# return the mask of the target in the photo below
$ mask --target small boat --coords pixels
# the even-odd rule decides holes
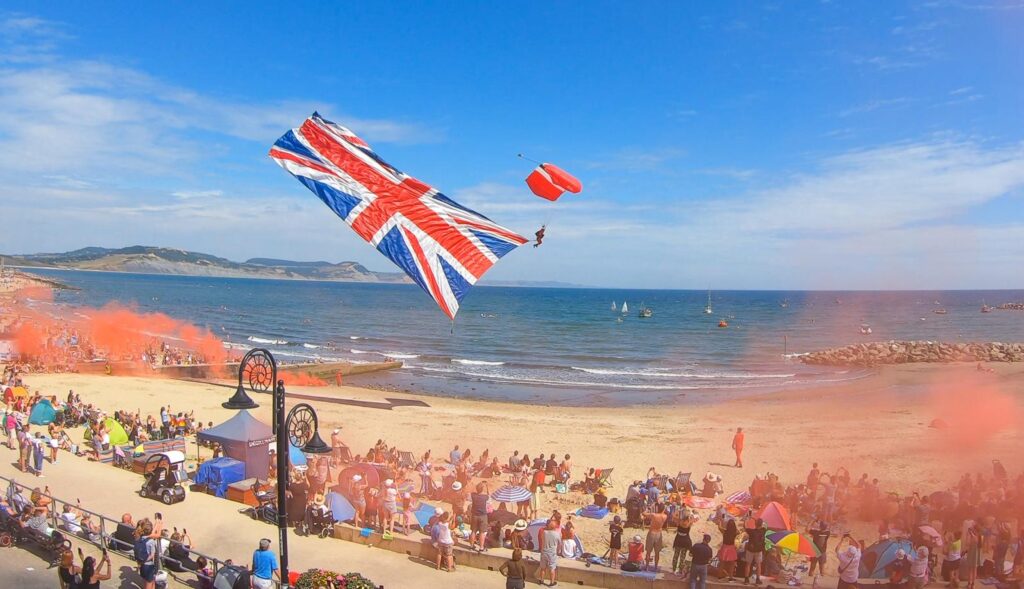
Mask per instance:
[[[723,319],[718,323],[718,327],[721,328],[727,328],[728,326],[727,320]]]
[[[624,301],[621,308],[621,313],[624,315],[628,313],[628,305],[626,301]]]
[[[981,313],[988,313],[992,312],[993,308],[994,307],[988,306],[989,305],[983,303],[980,310]]]
[[[617,306],[615,301],[614,300],[611,304],[611,310],[614,311],[618,311]]]
[[[935,314],[941,315],[945,315],[948,313],[946,309],[942,308],[941,308],[933,310],[934,315]]]
[[[616,319],[617,324],[618,323],[622,323],[623,322],[623,318],[621,316]]]
[[[784,299],[784,300],[780,302],[780,307],[783,308],[787,308],[789,307],[789,303],[788,299]]]
[[[872,334],[872,329],[870,325],[866,324],[861,324],[860,329],[860,333],[866,335]]]
[[[638,314],[638,318],[651,318],[653,315],[653,310],[642,303],[641,304]]]
[[[711,303],[711,300],[710,289],[707,294],[707,301],[706,305],[704,309],[704,314],[713,314],[713,311]]]

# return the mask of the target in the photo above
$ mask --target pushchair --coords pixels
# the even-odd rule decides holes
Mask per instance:
[[[306,535],[317,535],[322,538],[332,535],[334,522],[333,515],[330,509],[325,506],[315,506],[311,505],[306,508],[304,523],[304,531]]]
[[[643,528],[642,515],[642,508],[641,503],[636,497],[628,499],[625,503],[626,515],[625,527],[636,528]]]

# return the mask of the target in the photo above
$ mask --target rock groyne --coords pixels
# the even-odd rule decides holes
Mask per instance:
[[[952,343],[921,341],[891,341],[861,343],[804,354],[799,359],[806,364],[848,366],[871,366],[889,364],[922,363],[982,362],[1024,362],[1024,343],[1005,343],[997,342],[975,343]]]

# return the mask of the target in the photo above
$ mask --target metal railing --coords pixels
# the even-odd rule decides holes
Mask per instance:
[[[121,521],[84,508],[77,501],[73,503],[40,491],[40,495],[47,498],[51,501],[48,514],[50,528],[59,531],[67,537],[87,542],[99,548],[110,550],[134,560],[133,546],[115,538],[114,533],[107,530],[116,530]],[[211,585],[219,570],[229,565],[227,561],[192,549],[178,543],[188,554],[188,559],[193,563],[200,557],[206,558],[212,574],[208,576],[199,571],[190,569],[181,561],[162,554],[160,543],[166,543],[168,548],[172,543],[168,538],[157,540],[156,562],[158,570],[163,570],[176,577],[180,574],[190,573],[201,579],[208,579]],[[69,505],[77,512],[89,515],[96,525],[98,532],[87,532],[81,525],[81,520],[71,525],[60,517],[65,505]],[[21,484],[10,478],[0,476],[0,480],[7,485],[4,496],[13,508],[14,496],[22,491],[27,499],[36,488]],[[178,563],[183,571],[176,571],[168,567],[169,563]],[[76,532],[71,531],[72,526],[81,530]],[[281,584],[275,580],[274,586],[279,588]]]

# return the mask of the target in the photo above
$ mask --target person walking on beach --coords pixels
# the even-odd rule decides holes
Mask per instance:
[[[704,533],[702,542],[692,547],[692,564],[689,576],[689,585],[690,589],[706,589],[708,566],[712,558],[713,553],[710,546],[711,536]]]
[[[432,534],[436,534],[435,547],[437,549],[436,564],[436,570],[441,570],[442,561],[445,561],[446,571],[451,572],[455,571],[453,555],[454,538],[453,538],[450,526],[450,514],[444,511],[432,530]]]
[[[281,582],[279,567],[274,553],[269,550],[271,543],[269,539],[264,538],[260,540],[259,547],[253,554],[252,563],[252,575],[251,580],[253,589],[271,589],[275,586],[273,580],[275,577]]]
[[[816,567],[819,575],[823,575],[826,561],[826,554],[828,542],[831,534],[829,525],[823,518],[819,518],[814,526],[809,531],[810,536],[814,544],[818,549],[820,553],[818,557],[810,559],[810,564],[808,576],[814,577]]]
[[[477,552],[486,552],[485,540],[487,536],[489,523],[488,518],[487,505],[489,497],[489,487],[486,481],[477,484],[476,488],[476,492],[471,494],[470,498],[471,508],[471,528],[470,545],[477,544]]]
[[[734,467],[739,468],[743,468],[742,459],[742,454],[744,446],[744,440],[745,436],[742,427],[738,427],[734,436],[732,443],[732,448],[735,453],[736,459]]]

